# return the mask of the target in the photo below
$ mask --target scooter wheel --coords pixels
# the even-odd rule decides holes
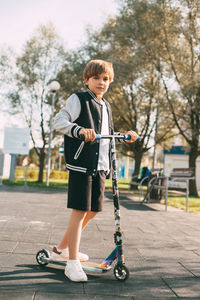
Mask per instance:
[[[113,273],[114,271],[114,276],[120,281],[124,281],[128,279],[129,277],[129,271],[127,267],[123,264],[118,263],[114,268]]]
[[[50,254],[47,250],[43,249],[39,251],[36,255],[36,259],[39,265],[40,265],[44,266],[48,264],[48,262],[41,259],[49,258],[50,256]]]

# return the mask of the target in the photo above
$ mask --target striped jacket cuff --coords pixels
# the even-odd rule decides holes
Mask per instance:
[[[79,138],[79,131],[80,131],[82,127],[78,126],[79,125],[74,125],[71,130],[71,133],[72,137],[77,138]]]

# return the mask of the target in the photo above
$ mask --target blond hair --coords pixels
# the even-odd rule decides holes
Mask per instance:
[[[96,60],[92,60],[88,62],[84,70],[83,75],[84,79],[88,79],[92,77],[100,74],[105,73],[109,76],[109,81],[112,82],[114,78],[114,72],[112,63],[103,60],[99,60],[100,59]]]

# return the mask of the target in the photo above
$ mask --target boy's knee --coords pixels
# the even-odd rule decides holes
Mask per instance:
[[[88,214],[90,217],[90,218],[94,218],[98,213],[99,212],[89,211]]]
[[[72,214],[77,217],[82,219],[83,218],[84,218],[87,213],[87,212],[80,210],[73,209]]]

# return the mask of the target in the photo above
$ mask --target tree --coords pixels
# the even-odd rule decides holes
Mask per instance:
[[[159,72],[160,64],[160,57],[158,53],[162,51],[162,47],[157,39],[161,24],[160,17],[160,9],[151,1],[135,1],[121,1],[121,10],[117,17],[109,20],[103,27],[100,32],[90,33],[89,39],[90,43],[86,48],[87,53],[91,53],[94,57],[100,56],[113,62],[115,70],[115,79],[111,87],[108,98],[112,99],[111,103],[113,110],[116,128],[120,130],[126,130],[131,128],[137,131],[141,137],[141,141],[134,144],[124,144],[123,153],[135,158],[135,174],[138,174],[143,154],[149,150],[153,145],[152,141],[154,137],[156,126],[156,112],[159,108],[159,114],[156,143],[159,144],[166,142],[166,140],[175,135],[174,129],[174,122],[170,115],[160,82],[160,76]]]
[[[7,101],[5,101],[6,97],[7,97],[7,93],[10,88],[11,87],[15,86],[15,82],[13,76],[13,75],[16,71],[15,63],[16,59],[16,55],[12,49],[10,48],[3,48],[5,49],[1,49],[0,58],[0,75],[1,73],[0,80],[0,97],[1,111],[6,111],[7,105]]]
[[[152,65],[159,75],[160,79],[160,94],[167,109],[171,125],[171,118],[173,118],[174,123],[179,132],[185,139],[189,147],[189,167],[196,168],[196,160],[200,153],[199,145],[200,123],[200,102],[199,73],[200,67],[199,60],[200,6],[199,1],[180,0],[176,1],[166,0],[141,0],[137,1],[133,0],[120,1],[122,2],[120,15],[121,19],[117,19],[118,28],[111,36],[117,35],[119,40],[123,41],[123,46],[130,48],[133,53],[135,53],[136,61],[140,60],[144,61],[144,66],[148,66]],[[196,181],[190,181],[190,195],[197,196]],[[146,69],[141,68],[142,64],[138,64],[141,71]],[[159,118],[162,116],[160,111]]]
[[[64,51],[60,40],[52,24],[50,22],[49,24],[40,26],[32,37],[26,42],[22,54],[16,57],[16,71],[13,76],[15,84],[9,92],[7,96],[9,97],[13,113],[18,113],[22,115],[26,123],[30,129],[31,139],[39,159],[39,174],[38,181],[43,182],[43,173],[46,153],[45,149],[48,143],[49,133],[49,121],[51,98],[48,92],[48,85],[50,81],[56,78],[57,74],[64,62]]]
[[[165,1],[162,1],[163,15],[163,24],[162,31],[164,38],[164,45],[166,56],[162,58],[164,63],[167,64],[167,68],[160,70],[165,91],[165,95],[169,105],[174,121],[179,132],[185,139],[189,147],[189,167],[196,169],[196,160],[200,153],[200,95],[199,76],[200,64],[199,59],[200,49],[199,44],[200,22],[200,5],[199,1],[178,0],[174,6],[179,13],[179,22],[174,22],[169,24],[165,9],[166,5]],[[198,196],[195,179],[194,181],[190,181],[190,196]],[[175,88],[172,88],[169,83],[169,79],[172,78],[176,84]],[[171,1],[168,2],[172,5]]]
[[[166,107],[166,102],[161,89],[158,94],[160,78],[157,68],[160,60],[152,60],[148,53],[144,49],[144,43],[140,42],[141,34],[144,38],[148,30],[148,34],[146,38],[153,39],[159,29],[159,22],[156,30],[151,27],[151,33],[148,24],[144,26],[146,18],[150,17],[152,11],[156,8],[147,5],[147,1],[131,1],[133,5],[128,10],[122,7],[120,14],[116,17],[109,20],[101,29],[96,31],[88,30],[88,42],[72,55],[63,69],[60,73],[58,79],[66,83],[63,87],[63,93],[66,97],[77,88],[76,82],[79,89],[83,87],[82,82],[82,75],[83,69],[87,61],[91,59],[100,58],[113,62],[115,71],[115,79],[110,88],[110,92],[106,96],[110,102],[113,110],[114,121],[116,130],[123,131],[130,129],[137,131],[141,137],[141,141],[134,144],[125,144],[122,151],[124,154],[135,158],[135,174],[138,174],[143,154],[149,150],[153,145],[152,140],[154,135],[156,122],[156,110],[159,105],[160,116],[158,130],[157,143],[163,142],[174,134],[172,131],[174,124],[173,120],[169,118],[169,111]],[[73,82],[69,81],[73,77]],[[142,21],[138,22],[139,18]]]
[[[141,136],[141,142],[124,146],[123,152],[136,158],[136,175],[139,169],[143,153],[149,150],[151,146],[156,124],[156,115],[158,115],[158,122],[156,143],[162,144],[175,135],[174,125],[190,146],[189,166],[195,168],[195,161],[199,154],[199,100],[200,92],[198,80],[200,66],[198,62],[199,52],[199,24],[200,5],[198,1],[180,0],[176,1],[168,0],[119,0],[120,8],[118,15],[110,20],[98,31],[88,30],[88,44],[83,46],[79,50],[72,54],[64,70],[59,74],[66,80],[66,69],[75,82],[62,90],[66,96],[75,86],[77,82],[82,88],[82,68],[89,59],[100,58],[112,61],[115,69],[115,80],[111,87],[111,92],[108,96],[111,100],[116,127],[120,130],[125,130],[131,128],[137,131]],[[190,195],[197,195],[195,180],[190,185]]]

